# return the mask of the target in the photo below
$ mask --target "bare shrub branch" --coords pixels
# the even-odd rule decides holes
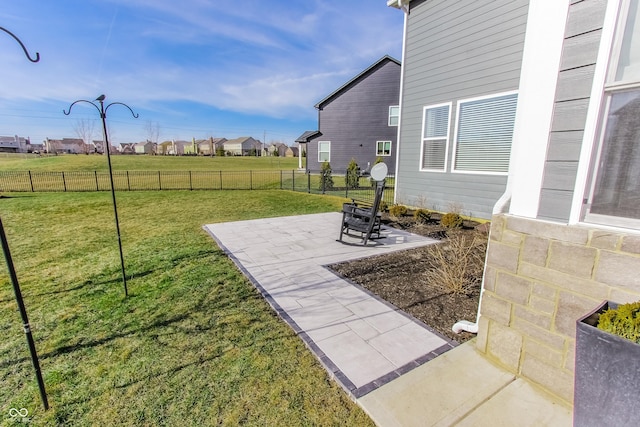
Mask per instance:
[[[434,268],[426,275],[428,280],[448,293],[457,294],[470,294],[473,288],[478,285],[476,278],[482,277],[482,273],[487,244],[486,239],[477,234],[470,236],[461,233],[452,235],[444,242],[430,247],[429,254],[432,258]]]

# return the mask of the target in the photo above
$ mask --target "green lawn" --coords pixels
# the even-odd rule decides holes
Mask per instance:
[[[181,171],[210,170],[238,171],[259,170],[292,170],[298,168],[298,158],[270,157],[219,157],[189,156],[160,156],[138,155],[111,155],[112,166],[114,170],[144,171],[149,170],[177,170]],[[10,154],[2,153],[0,157],[0,171],[63,171],[67,172],[76,171],[108,171],[107,155],[77,155],[39,156],[31,154]]]
[[[329,377],[299,338],[277,316],[201,227],[205,223],[340,210],[342,199],[282,191],[259,191],[203,191],[123,192],[117,194],[130,297],[124,298],[110,193],[33,193],[11,194],[0,200],[0,213],[7,233],[40,358],[51,407],[46,413],[42,408],[19,315],[5,266],[0,277],[0,324],[4,338],[0,343],[0,420],[6,425],[15,425],[8,416],[10,408],[27,408],[31,425],[149,425],[201,426],[206,425],[372,425],[368,418]]]

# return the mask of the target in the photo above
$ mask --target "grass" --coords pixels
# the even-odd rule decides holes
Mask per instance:
[[[6,270],[0,276],[0,324],[5,338],[0,342],[0,423],[15,425],[8,415],[10,408],[27,408],[31,425],[141,425],[372,425],[370,420],[333,381],[296,335],[276,315],[200,226],[207,223],[340,210],[342,199],[268,190],[259,192],[241,191],[192,192],[178,191],[117,193],[130,297],[124,298],[111,201],[108,193],[40,193],[14,194],[0,200],[0,209],[37,346],[51,408],[43,411],[21,324]]]
[[[146,171],[167,170],[191,171],[200,170],[216,170],[240,171],[253,170],[292,170],[298,168],[298,158],[270,157],[220,157],[190,156],[160,156],[138,155],[111,155],[112,166],[114,170]],[[105,171],[109,169],[106,155],[77,155],[39,156],[31,154],[1,154],[0,159],[0,171],[25,171],[29,170],[41,172],[50,171]]]

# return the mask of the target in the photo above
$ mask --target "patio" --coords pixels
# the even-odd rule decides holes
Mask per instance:
[[[383,229],[383,238],[365,247],[345,245],[336,241],[340,227],[341,213],[328,213],[213,224],[204,227],[251,281],[278,314],[300,336],[333,378],[362,406],[379,425],[571,425],[571,410],[527,382],[491,364],[476,351],[474,341],[455,348],[457,344],[441,336],[422,323],[359,287],[339,277],[325,267],[329,264],[437,243],[431,239],[388,228]],[[521,419],[524,410],[528,413],[527,420]]]

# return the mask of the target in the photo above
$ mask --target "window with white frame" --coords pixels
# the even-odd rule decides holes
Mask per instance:
[[[390,156],[391,154],[391,141],[376,141],[376,155],[379,156]]]
[[[390,106],[389,109],[388,122],[388,126],[398,126],[399,122],[399,106]]]
[[[498,174],[506,174],[508,170],[517,103],[517,93],[507,93],[493,96],[458,101],[456,130],[454,148],[454,160],[453,171],[460,172]]]
[[[640,0],[624,0],[621,5],[615,43],[611,57],[607,79],[604,90],[601,132],[595,152],[591,185],[585,215],[585,221],[640,228]]]
[[[318,162],[321,163],[326,162],[330,162],[330,141],[319,141],[318,144]]]
[[[446,103],[424,107],[423,112],[422,137],[420,160],[420,170],[425,171],[435,171],[444,172],[446,169],[446,163],[448,151],[448,145],[451,114],[451,103]]]

